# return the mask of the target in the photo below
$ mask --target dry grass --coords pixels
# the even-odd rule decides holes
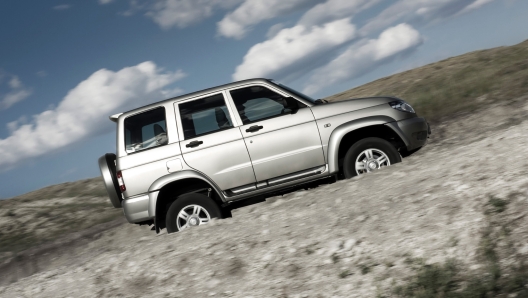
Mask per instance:
[[[421,297],[425,298],[444,297],[469,298],[475,297],[528,297],[528,272],[527,259],[515,249],[517,239],[510,234],[514,220],[502,214],[507,208],[509,201],[491,196],[483,211],[486,217],[486,224],[481,231],[481,238],[477,252],[477,258],[482,265],[480,269],[475,271],[469,270],[459,261],[451,259],[443,264],[421,264],[415,268],[416,274],[407,282],[394,288],[394,294],[400,297]],[[503,242],[507,245],[499,245]]]
[[[508,47],[501,47],[473,52],[450,58],[434,63],[377,80],[353,89],[325,98],[330,101],[336,101],[351,98],[384,95],[396,96],[409,102],[421,116],[425,117],[432,122],[440,122],[458,112],[468,112],[492,102],[512,99],[528,93],[528,40],[519,44]]]
[[[52,241],[63,235],[85,229],[95,225],[113,220],[122,217],[121,209],[114,209],[110,204],[100,176],[96,178],[54,185],[10,199],[0,201],[0,224],[3,228],[0,232],[0,260],[13,255],[21,251],[37,245]]]

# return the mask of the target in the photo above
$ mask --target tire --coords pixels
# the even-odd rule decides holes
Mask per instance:
[[[99,158],[98,162],[101,174],[103,178],[105,187],[107,191],[110,200],[114,208],[122,208],[122,201],[121,190],[117,180],[115,161],[116,159],[116,155],[112,153],[107,153]]]
[[[213,218],[220,218],[222,214],[221,210],[217,204],[210,198],[204,195],[196,193],[188,193],[180,196],[172,203],[167,212],[166,217],[166,224],[167,232],[170,233],[176,232],[194,226],[205,224]],[[188,215],[187,216],[186,220],[184,214]]]
[[[384,139],[374,137],[370,137],[361,140],[357,142],[348,149],[343,162],[343,173],[346,178],[351,178],[360,174],[373,171],[385,166],[389,166],[396,163],[401,162],[401,156],[394,146]],[[362,167],[355,168],[361,163]],[[366,154],[370,149],[370,155]]]

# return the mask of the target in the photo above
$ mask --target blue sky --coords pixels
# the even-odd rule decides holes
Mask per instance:
[[[375,79],[470,51],[505,45],[512,45],[528,39],[528,0],[291,0],[91,0],[37,1],[0,1],[0,198],[7,198],[52,184],[98,176],[97,158],[107,152],[115,152],[115,125],[107,119],[109,115],[170,97],[245,78],[258,77],[272,78],[319,98],[360,85]]]

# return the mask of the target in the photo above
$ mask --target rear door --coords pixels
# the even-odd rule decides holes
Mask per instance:
[[[181,150],[185,161],[189,166],[203,173],[213,180],[222,190],[229,189],[256,182],[248,152],[241,133],[234,122],[231,112],[226,103],[223,91],[213,94],[176,103],[175,108],[179,123],[178,127],[180,135],[184,137],[180,144]]]
[[[289,174],[323,165],[325,164],[321,142],[317,126],[313,115],[310,109],[299,101],[301,108],[293,115],[287,107],[285,99],[288,95],[282,93],[278,90],[270,86],[260,85],[252,85],[247,87],[229,89],[229,95],[238,113],[239,119],[243,124],[240,128],[249,153],[257,181],[261,182],[268,179]]]

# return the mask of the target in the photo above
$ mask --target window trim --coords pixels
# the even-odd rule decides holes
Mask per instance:
[[[149,109],[143,110],[133,114],[129,115],[128,115],[124,118],[123,119],[122,131],[123,135],[122,140],[123,147],[123,151],[126,155],[130,155],[142,152],[148,151],[152,149],[162,147],[170,144],[169,131],[170,130],[167,119],[168,119],[167,111],[164,105],[160,105],[160,106],[153,107]],[[131,152],[127,152],[126,147],[126,120],[131,117],[132,117],[148,112],[155,110],[160,108],[163,109],[165,116],[165,125],[167,138],[167,142],[166,144],[158,145],[153,147],[147,148],[137,151]]]
[[[195,97],[175,102],[174,105],[174,109],[176,118],[177,126],[178,133],[180,137],[180,142],[191,140],[211,134],[239,127],[241,122],[238,121],[238,117],[236,120],[233,116],[234,114],[227,97],[226,96],[226,90],[221,90],[223,91],[218,91],[200,95]],[[213,131],[211,132],[205,133],[195,136],[186,140],[183,128],[183,124],[179,108],[179,105],[185,103],[217,95],[218,93],[222,95],[231,120],[233,125],[231,127]]]
[[[303,97],[301,92],[294,89],[290,87],[275,81],[271,80],[271,82],[269,82],[278,88],[291,95],[289,96],[293,97],[299,101],[300,101],[310,107],[316,105],[316,103]],[[308,97],[310,96],[306,95],[304,95]],[[289,88],[290,89],[292,90],[290,92]]]

